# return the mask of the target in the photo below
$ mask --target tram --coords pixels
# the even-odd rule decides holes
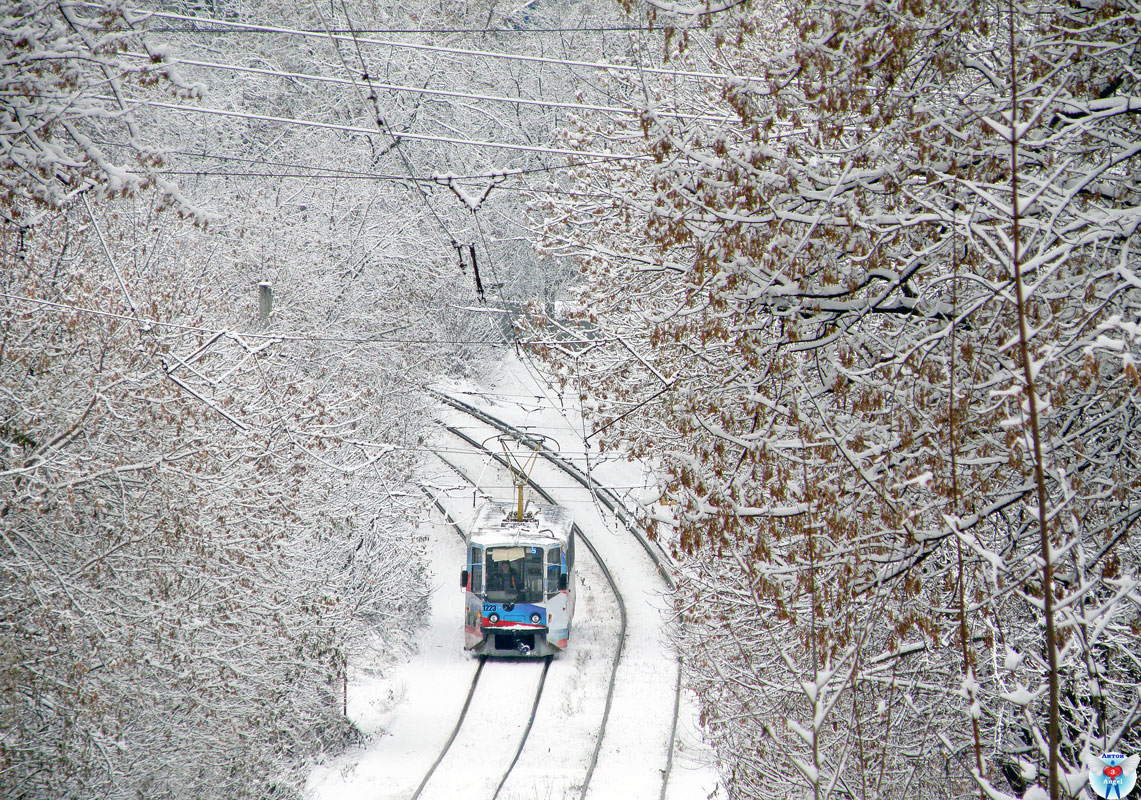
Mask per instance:
[[[488,501],[480,507],[466,537],[467,557],[460,579],[465,593],[465,649],[481,655],[538,657],[556,654],[567,647],[575,604],[573,576],[574,536],[572,514],[560,505],[524,502],[520,485],[517,503]]]

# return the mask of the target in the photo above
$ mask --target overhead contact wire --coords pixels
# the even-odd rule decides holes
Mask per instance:
[[[221,26],[237,30],[254,30],[261,32],[315,38],[331,37],[336,40],[354,40],[360,43],[394,48],[526,62],[590,68],[607,71],[632,72],[644,72],[674,77],[768,85],[762,76],[667,69],[658,67],[550,58],[509,53],[403,42],[337,34],[328,29],[323,32],[229,21],[205,17],[196,17],[166,12],[133,10],[141,16],[146,16],[195,22],[205,21]]]
[[[641,115],[642,110],[632,107],[610,106],[518,98],[495,95],[484,95],[455,91],[386,83],[369,83],[372,87],[383,90],[452,98],[573,110],[634,115]],[[354,81],[344,78],[236,65],[189,59],[179,57],[177,64],[213,69],[341,85],[356,85]],[[723,121],[724,115],[699,114],[653,109],[655,116],[690,120]],[[125,56],[148,60],[152,59],[148,54],[128,52]]]
[[[295,118],[180,104],[154,100],[126,99],[125,105],[160,108],[186,113],[197,113],[258,121],[279,123],[366,135],[425,141],[528,152],[612,160],[648,160],[648,155],[628,155],[604,152],[580,151],[560,148],[466,139],[401,132],[393,132],[386,124],[381,130]],[[115,101],[112,97],[94,95],[92,99]]]

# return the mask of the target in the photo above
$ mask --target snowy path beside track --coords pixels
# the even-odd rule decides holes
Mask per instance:
[[[442,522],[421,524],[417,535],[426,537],[429,577],[432,592],[429,618],[422,635],[420,652],[388,676],[377,675],[362,666],[350,671],[348,709],[350,718],[371,741],[313,772],[308,783],[309,794],[318,800],[408,800],[439,755],[459,713],[478,662],[463,654],[463,621],[458,584],[458,566],[464,558],[465,548],[450,526]]]

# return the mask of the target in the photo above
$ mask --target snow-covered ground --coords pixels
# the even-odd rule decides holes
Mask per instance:
[[[367,744],[314,771],[308,786],[318,800],[410,798],[440,753],[458,720],[477,662],[462,651],[462,596],[457,580],[464,550],[459,537],[437,515],[423,526],[432,577],[431,613],[417,656],[380,674],[361,668],[350,678],[348,714],[368,737]],[[540,459],[531,477],[574,513],[577,523],[608,566],[626,606],[627,625],[611,706],[587,798],[661,798],[675,711],[678,663],[665,626],[669,624],[667,587],[640,543],[584,490],[554,466]],[[612,662],[619,640],[619,617],[615,597],[586,547],[579,547],[576,563],[578,602],[570,646],[553,661],[531,734],[514,770],[498,796],[504,800],[578,797],[602,724]],[[489,662],[459,737],[422,793],[423,798],[462,796],[489,800],[517,746],[526,717],[516,706],[530,707],[541,664]],[[525,364],[511,358],[491,386],[453,385],[441,389],[507,422],[557,439],[562,456],[587,469],[578,413],[546,387]],[[710,751],[701,742],[691,699],[683,695],[666,796],[672,800],[696,800],[718,794]],[[443,432],[438,440],[448,459],[494,497],[510,497],[509,475]],[[426,465],[427,483],[454,489],[440,499],[462,527],[472,516],[472,491],[441,461]],[[598,464],[594,451],[589,464],[593,477],[624,492],[644,492],[645,471],[640,465],[610,461]],[[442,418],[482,442],[495,431],[470,417],[448,409]]]

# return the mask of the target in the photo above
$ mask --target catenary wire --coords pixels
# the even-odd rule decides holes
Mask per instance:
[[[581,151],[559,148],[464,139],[382,130],[293,118],[178,104],[152,100],[126,99],[124,105],[160,108],[183,113],[198,113],[257,121],[279,123],[359,134],[368,136],[425,141],[556,155],[561,155],[613,160],[648,159],[647,154],[628,155],[590,151]],[[118,102],[114,97],[97,95],[91,99]]]
[[[149,17],[154,17],[187,21],[206,21],[217,26],[240,30],[250,30],[311,38],[329,38],[353,41],[357,43],[456,55],[461,55],[596,69],[605,71],[640,72],[679,78],[687,78],[768,85],[763,76],[681,70],[603,62],[571,60],[500,52],[395,41],[327,33],[275,26],[260,25],[164,12],[134,9],[132,13],[139,15],[139,20]]]
[[[147,175],[250,178],[290,178],[326,181],[351,180],[387,180],[395,182],[407,182],[416,180],[395,176],[379,176],[366,174],[354,175],[326,175],[310,173],[289,173],[242,171],[227,172],[223,171],[198,169],[174,170],[137,170],[126,170],[131,174],[143,176]],[[499,185],[496,190],[520,193],[529,193],[580,198],[614,199],[615,195],[599,193],[590,193],[548,188]]]
[[[391,149],[397,149],[401,140],[394,135],[383,114],[375,91],[371,89],[366,96],[362,94],[362,99],[370,100],[373,108],[373,118],[378,129],[392,139]],[[423,204],[448,239],[454,243],[456,239],[443,219],[432,204],[427,190],[420,184],[413,184]],[[351,77],[353,73],[341,49],[338,38],[330,32],[328,36],[331,45],[347,74]],[[407,154],[400,148],[396,153],[410,176],[416,173]],[[368,81],[368,69],[355,35],[352,38],[361,62],[361,66],[366,82]],[[313,6],[321,20],[322,26],[329,32],[329,25],[320,9],[318,0],[312,0]],[[361,92],[353,78],[352,84],[355,91]],[[347,21],[349,21],[347,8],[343,6]]]
[[[444,181],[466,182],[483,181],[541,173],[547,173],[583,167],[615,160],[611,158],[580,162],[572,166],[564,165],[551,165],[463,175],[441,174],[422,176],[408,176],[385,173],[375,173],[309,164],[214,154],[205,152],[163,149],[160,154],[164,156],[171,155],[226,161],[286,169],[307,170],[328,173],[328,177],[342,177],[356,179],[369,179],[427,183],[439,185]],[[133,148],[131,143],[102,140],[91,140],[97,144],[108,147]],[[215,175],[242,174],[199,170],[183,170],[172,174],[200,174]],[[285,177],[307,177],[307,175],[288,175]],[[139,175],[146,172],[139,170]]]
[[[368,28],[355,29],[355,34],[484,34],[488,35],[511,34],[584,33],[638,32],[647,33],[664,33],[666,29],[646,26],[586,26],[582,27],[520,28]],[[276,32],[268,29],[254,28],[238,31],[229,28],[219,27],[210,28],[181,26],[149,27],[147,32],[158,33],[246,33],[255,34]],[[353,29],[331,29],[332,34],[347,35],[353,33]],[[323,33],[315,29],[297,29],[310,33]]]
[[[492,95],[486,95],[397,84],[383,83],[369,80],[370,87],[390,91],[463,99],[551,108],[632,115],[641,115],[644,111],[630,107],[597,105],[579,103],[569,103]],[[179,57],[172,63],[203,68],[333,84],[355,86],[356,82],[350,79],[262,68],[183,58]],[[696,114],[653,109],[652,113],[658,117],[719,122],[725,119],[725,115]],[[151,56],[146,53],[126,52],[123,56],[150,61]]]

